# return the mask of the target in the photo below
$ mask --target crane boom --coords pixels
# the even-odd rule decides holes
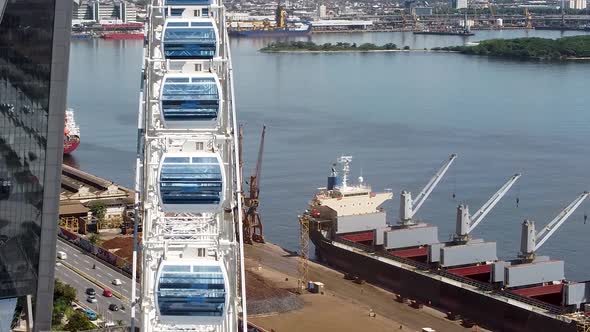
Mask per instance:
[[[400,199],[400,220],[401,224],[412,224],[412,218],[426,200],[442,178],[456,158],[457,154],[452,154],[447,161],[445,161],[441,167],[434,175],[418,195],[414,201],[412,201],[411,193],[407,191],[402,191]]]
[[[536,244],[534,248],[536,250],[538,250],[552,235],[567,219],[581,204],[590,194],[588,191],[586,191],[580,195],[570,204],[564,209],[546,226],[540,231],[536,235]]]
[[[521,174],[517,173],[510,178],[473,216],[470,215],[468,205],[460,204],[457,208],[456,231],[454,237],[454,241],[459,242],[467,242],[469,239],[469,233],[474,230],[477,226],[491,210],[503,197],[518,179],[520,178]]]
[[[510,178],[481,208],[477,211],[471,216],[471,223],[468,232],[469,233],[477,227],[477,226],[493,208],[503,197],[521,176],[521,174],[517,173]]]
[[[252,189],[258,191],[260,178],[262,169],[262,160],[264,148],[266,126],[263,125],[263,129],[262,131],[260,144],[258,154],[257,161],[255,169],[254,174],[251,178],[251,183]]]
[[[435,174],[428,183],[417,196],[412,208],[416,213],[437,185],[449,168],[458,155],[452,154],[449,158]]]

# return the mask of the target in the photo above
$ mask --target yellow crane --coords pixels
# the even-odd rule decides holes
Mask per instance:
[[[304,215],[299,216],[300,245],[298,265],[298,284],[297,291],[301,294],[306,288],[307,283],[309,279],[308,273],[309,253],[309,221],[310,216],[306,213],[302,214]]]

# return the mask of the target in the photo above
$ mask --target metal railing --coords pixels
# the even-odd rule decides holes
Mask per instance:
[[[495,288],[494,285],[457,275],[448,272],[442,269],[434,268],[429,264],[402,257],[396,256],[390,253],[383,251],[375,251],[374,247],[339,238],[333,241],[358,249],[377,256],[393,260],[398,262],[424,271],[433,276],[436,275],[475,287],[478,291],[485,292],[490,292],[491,294],[513,300],[545,310],[550,314],[561,315],[568,312],[567,308],[547,303],[536,299],[523,296],[508,291]]]

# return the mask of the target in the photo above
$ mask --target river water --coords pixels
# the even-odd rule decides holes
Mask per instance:
[[[501,258],[514,258],[519,251],[520,225],[525,217],[535,220],[539,230],[582,191],[590,189],[590,116],[589,111],[590,63],[537,63],[438,53],[308,54],[262,54],[256,51],[270,40],[237,39],[231,41],[235,71],[238,116],[245,130],[245,177],[254,167],[261,126],[268,125],[262,173],[261,203],[267,239],[294,251],[298,245],[297,214],[302,212],[317,187],[324,186],[331,164],[341,154],[353,155],[352,178],[362,175],[376,192],[390,187],[397,194],[403,188],[417,193],[449,154],[456,153],[460,156],[417,215],[420,219],[439,226],[439,238],[445,241],[454,230],[456,204],[468,203],[473,213],[516,171],[524,175],[474,232],[474,236],[496,241]],[[129,187],[133,182],[142,41],[72,41],[68,98],[70,107],[75,108],[82,135],[82,144],[66,162]],[[530,36],[555,38],[572,33],[514,30],[510,31],[482,31],[471,37],[414,35],[409,33],[318,34],[310,38],[315,42],[393,43],[413,48],[458,45],[477,40]],[[584,225],[583,214],[590,214],[590,203],[588,199],[538,252],[566,261],[566,276],[578,280],[590,280],[589,250],[585,240],[590,236],[590,223]],[[391,223],[396,221],[399,201],[396,194],[394,200],[386,205]]]

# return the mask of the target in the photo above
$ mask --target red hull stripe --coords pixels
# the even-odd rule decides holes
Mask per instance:
[[[534,297],[544,295],[561,293],[563,289],[563,284],[558,284],[554,285],[550,285],[533,287],[514,290],[512,292],[522,296],[529,297]]]
[[[450,269],[447,271],[456,275],[463,276],[477,275],[478,274],[491,273],[492,267],[491,263],[490,265],[486,265],[472,266],[458,268]]]
[[[399,257],[409,258],[423,256],[427,256],[428,252],[428,247],[424,246],[426,247],[413,248],[409,249],[395,250],[390,250],[389,253]]]
[[[367,231],[369,232],[356,233],[346,234],[340,235],[340,237],[346,240],[352,241],[355,242],[359,242],[372,241],[374,238],[373,231]]]

